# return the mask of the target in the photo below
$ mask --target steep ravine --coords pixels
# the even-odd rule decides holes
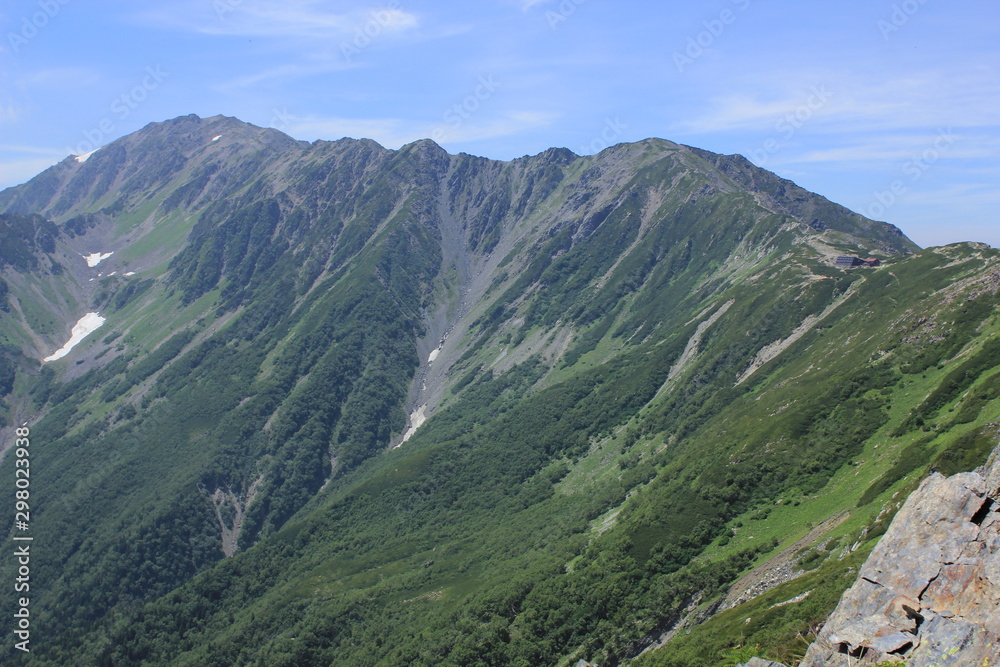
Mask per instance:
[[[464,351],[459,342],[470,324],[466,318],[470,305],[478,300],[489,281],[480,279],[482,268],[474,266],[475,256],[470,250],[467,229],[452,211],[447,187],[456,169],[456,162],[452,157],[448,170],[439,182],[436,214],[441,246],[441,267],[434,286],[434,300],[424,317],[426,334],[418,345],[419,369],[415,375],[408,399],[409,424],[403,434],[392,442],[394,448],[409,439],[442,401],[449,369],[460,357]]]

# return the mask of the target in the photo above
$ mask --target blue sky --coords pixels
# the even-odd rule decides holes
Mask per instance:
[[[233,116],[307,140],[370,137],[391,148],[428,136],[450,150],[506,160],[561,145],[587,155],[614,143],[660,137],[722,153],[741,153],[760,165],[866,215],[896,224],[922,247],[974,239],[1000,247],[1000,4],[993,0],[844,0],[818,3],[781,0],[634,1],[582,0],[371,0],[177,0],[166,2],[103,0],[9,0],[0,7],[0,188],[21,183],[69,154],[84,152],[151,123],[186,114]]]

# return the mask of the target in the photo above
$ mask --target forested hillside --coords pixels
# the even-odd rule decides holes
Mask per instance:
[[[305,143],[231,119],[189,116],[150,126],[79,160],[72,156],[26,184],[0,193],[0,270],[0,395],[6,448],[15,425],[31,428],[32,646],[30,658],[5,645],[4,664],[421,665],[715,665],[752,651],[792,664],[830,611],[900,504],[928,470],[955,473],[981,465],[997,442],[1000,348],[996,343],[1000,253],[976,243],[921,250],[892,226],[864,218],[743,161],[652,138],[582,158],[562,148],[508,162],[448,153],[428,140],[390,151],[369,140]],[[42,362],[90,311],[106,320],[64,359]],[[839,255],[880,258],[879,268],[836,268]],[[13,489],[15,458],[8,450],[0,474]],[[0,512],[13,525],[10,502]]]

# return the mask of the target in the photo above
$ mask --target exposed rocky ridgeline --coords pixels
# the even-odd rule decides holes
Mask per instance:
[[[755,194],[762,205],[777,212],[794,216],[816,230],[831,230],[856,238],[876,238],[882,242],[882,249],[891,252],[899,247],[899,240],[906,237],[896,226],[872,221],[823,198],[818,198],[800,186],[769,171],[758,168],[741,155],[720,155],[699,149],[691,149],[712,164],[727,176]]]
[[[908,667],[990,667],[1000,664],[1000,447],[987,465],[975,471],[946,477],[937,472],[926,478],[900,509],[889,528],[860,571],[857,581],[846,593],[801,662],[800,667],[848,667],[905,661]],[[756,659],[744,667],[779,664]]]

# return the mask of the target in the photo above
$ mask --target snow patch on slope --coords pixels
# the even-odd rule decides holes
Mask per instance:
[[[75,159],[78,163],[82,163],[86,162],[89,157],[95,153],[98,149],[93,150],[86,153],[75,157]]]
[[[62,358],[69,354],[72,349],[91,333],[99,328],[105,323],[106,319],[102,317],[97,313],[88,313],[80,319],[72,329],[70,340],[64,346],[48,357],[44,358],[42,362],[48,362],[57,360]]]
[[[113,251],[106,253],[93,253],[89,255],[82,255],[88,266],[92,268],[98,266],[101,262],[114,254]]]
[[[410,425],[409,427],[403,436],[401,442],[395,447],[397,448],[410,439],[421,425],[426,422],[427,418],[425,413],[427,406],[426,404],[416,409],[410,416]]]

